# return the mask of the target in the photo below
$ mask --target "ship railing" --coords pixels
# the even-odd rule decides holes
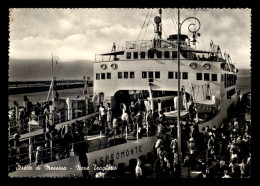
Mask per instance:
[[[34,120],[39,124],[35,125],[31,125],[30,128],[30,132],[29,130],[29,126],[28,122],[24,123],[24,120],[15,120],[9,121],[9,129],[8,131],[9,137],[17,133],[20,135],[26,133],[35,131],[41,129],[46,129],[47,126],[49,122],[48,118],[53,118],[52,121],[55,125],[56,124],[62,123],[68,121],[68,111],[67,109],[65,110],[60,110],[59,112],[55,113],[49,114],[49,117],[45,114],[40,115]],[[87,108],[82,106],[77,109],[75,108],[69,109],[72,113],[72,115],[71,120],[76,119],[87,115],[95,112],[95,109],[93,105],[89,105],[89,107]],[[164,112],[168,112],[174,110],[173,106],[169,107],[166,107],[162,108],[163,113]]]
[[[28,145],[27,152],[9,156],[8,158],[8,162],[12,164],[8,166],[8,172],[11,172],[16,170],[16,168],[19,168],[18,165],[22,166],[27,165],[32,165],[32,164],[36,165],[36,166],[40,164],[53,162],[62,159],[66,158],[67,157],[62,157],[60,156],[65,156],[69,157],[75,155],[74,146],[75,148],[75,145],[85,142],[84,143],[87,141],[83,141],[70,143],[66,146],[64,146],[58,145],[54,143],[54,141],[59,139],[56,138],[47,140],[41,141],[39,141],[35,142],[30,145]],[[47,147],[42,148],[39,150],[37,150],[37,147],[42,146],[40,147],[44,146],[41,144],[47,144]],[[37,159],[36,156],[37,151],[41,153],[41,158]],[[67,151],[65,155],[65,151],[63,152],[60,151],[61,148],[68,149],[68,153]],[[19,147],[20,150],[22,147]],[[26,148],[27,147],[23,147],[24,148]],[[28,149],[31,148],[31,150]]]
[[[152,40],[140,40],[136,41],[126,41],[126,49],[139,49],[149,47],[153,46],[152,45]]]
[[[112,55],[107,55],[105,56],[101,54],[95,54],[95,62],[111,61],[117,61],[121,59],[117,56],[119,55],[120,56],[123,54],[118,55],[117,54],[115,58],[114,55],[110,54]],[[111,51],[111,53],[116,52],[123,51],[127,48],[119,45],[116,45],[115,50]]]
[[[71,115],[71,120],[79,118],[95,112],[94,107],[91,103],[86,109],[86,106],[81,106],[77,108],[68,109],[62,110],[59,111],[54,113],[50,113],[48,117],[47,114],[42,114],[37,116],[35,120],[34,120],[36,124],[34,125],[28,123],[32,121],[32,119],[27,122],[25,120],[21,119],[16,120],[12,120],[8,122],[8,134],[9,138],[13,135],[18,133],[19,135],[37,130],[42,129],[46,129],[47,126],[50,121],[50,117],[51,119],[54,124],[59,124],[70,120],[68,118],[69,110],[72,114]],[[30,131],[29,128],[29,124],[30,126]]]

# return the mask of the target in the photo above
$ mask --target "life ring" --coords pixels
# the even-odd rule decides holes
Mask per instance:
[[[210,68],[210,64],[206,63],[203,65],[203,66],[205,70],[211,69]]]
[[[101,67],[104,71],[107,67],[107,65],[106,64],[102,64]]]
[[[238,69],[236,68],[234,68],[233,72],[236,73],[238,72]]]
[[[117,69],[117,65],[118,64],[114,63],[112,65],[111,63],[111,67],[114,69]]]
[[[195,63],[191,63],[190,66],[193,70],[194,69],[197,67],[197,64]]]

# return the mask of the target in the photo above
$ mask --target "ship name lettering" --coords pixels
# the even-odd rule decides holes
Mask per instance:
[[[138,154],[142,152],[142,146],[139,146],[129,149],[124,150],[120,152],[115,153],[117,154],[112,153],[109,155],[103,156],[99,158],[99,162],[102,163],[108,163],[110,159],[111,160],[114,160],[114,158],[118,159],[122,159],[129,156],[136,154]],[[97,159],[95,159],[95,164],[97,164]]]

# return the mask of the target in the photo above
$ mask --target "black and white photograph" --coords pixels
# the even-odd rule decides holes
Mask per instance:
[[[8,178],[52,178],[121,179],[126,178],[138,180],[143,179],[179,178],[184,179],[232,178],[246,179],[251,178],[251,27],[251,8],[163,8],[9,8],[9,15],[8,103],[8,168]]]

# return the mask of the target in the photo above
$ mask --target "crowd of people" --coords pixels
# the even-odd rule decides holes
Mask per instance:
[[[188,120],[183,122],[182,121],[181,140],[181,162],[186,166],[193,170],[201,170],[206,177],[225,178],[245,178],[250,177],[251,156],[250,149],[250,142],[251,138],[250,131],[251,126],[250,123],[246,122],[243,117],[240,117],[222,124],[220,128],[213,126],[211,129],[209,126],[202,128],[202,132],[199,131],[198,124],[191,124]],[[162,175],[173,176],[178,175],[178,167],[179,163],[177,133],[175,127],[171,129],[170,138],[165,138],[168,134],[164,131],[168,126],[162,126],[163,130],[159,130],[157,135],[158,139],[155,145],[155,154],[156,160],[153,167],[158,176]]]
[[[54,161],[70,157],[72,153],[79,156],[79,161],[82,167],[87,167],[87,158],[86,153],[88,150],[88,146],[89,146],[85,137],[87,134],[85,129],[86,127],[86,122],[76,120],[73,124],[64,124],[61,128],[57,130],[54,125],[50,125],[47,129],[43,136],[38,137],[34,137],[30,140],[28,144],[20,142],[19,137],[20,139],[20,134],[15,134],[14,139],[9,140],[9,172],[15,171],[17,166],[23,164],[34,163],[35,166]],[[87,175],[87,171],[83,171],[83,175]]]
[[[20,107],[16,101],[15,100],[14,107],[10,108],[9,109],[9,118],[8,116],[9,121],[15,121],[15,125],[13,126],[9,126],[11,127],[10,131],[11,133],[16,132],[20,132],[27,131],[28,129],[28,122],[32,120],[37,120],[37,117],[44,114],[46,111],[47,103],[41,102],[43,103],[38,102],[32,103],[31,101],[27,100],[25,105],[21,106]],[[19,114],[17,117],[16,114],[16,109],[19,109]]]
[[[211,129],[209,126],[203,127],[200,132],[198,124],[194,120],[195,115],[193,109],[189,109],[189,117],[181,121],[181,144],[178,144],[177,123],[169,123],[166,118],[160,107],[156,111],[152,111],[144,102],[138,99],[136,103],[132,101],[128,108],[125,104],[121,104],[122,113],[120,118],[113,112],[110,103],[106,103],[106,107],[101,101],[98,110],[98,114],[93,118],[87,119],[84,121],[77,121],[71,124],[64,124],[58,131],[55,127],[55,124],[49,124],[46,131],[44,131],[44,138],[39,142],[35,140],[28,144],[31,146],[31,159],[37,165],[69,157],[72,151],[78,156],[82,167],[87,167],[87,160],[86,153],[88,150],[88,144],[85,136],[89,135],[98,134],[102,131],[105,135],[110,136],[121,135],[127,132],[129,133],[133,132],[133,137],[140,138],[147,135],[157,135],[157,141],[154,147],[154,154],[153,171],[157,176],[170,177],[179,176],[179,164],[180,162],[191,170],[201,170],[206,177],[229,178],[250,177],[251,156],[250,149],[250,143],[251,137],[250,132],[251,128],[251,124],[245,121],[243,115],[237,114],[235,119],[223,123],[218,129],[215,125]],[[14,171],[17,164],[21,159],[17,155],[21,154],[20,149],[19,134],[16,134],[14,139],[9,144],[9,155],[10,171]],[[26,113],[30,112],[34,110],[36,115],[43,114],[48,111],[48,105],[43,106],[37,105],[27,106]],[[142,166],[139,159],[138,161],[136,171],[136,177],[142,177]],[[88,177],[88,172],[84,170],[83,175]],[[178,154],[178,147],[181,147],[181,154]],[[32,116],[27,114],[26,118]]]

